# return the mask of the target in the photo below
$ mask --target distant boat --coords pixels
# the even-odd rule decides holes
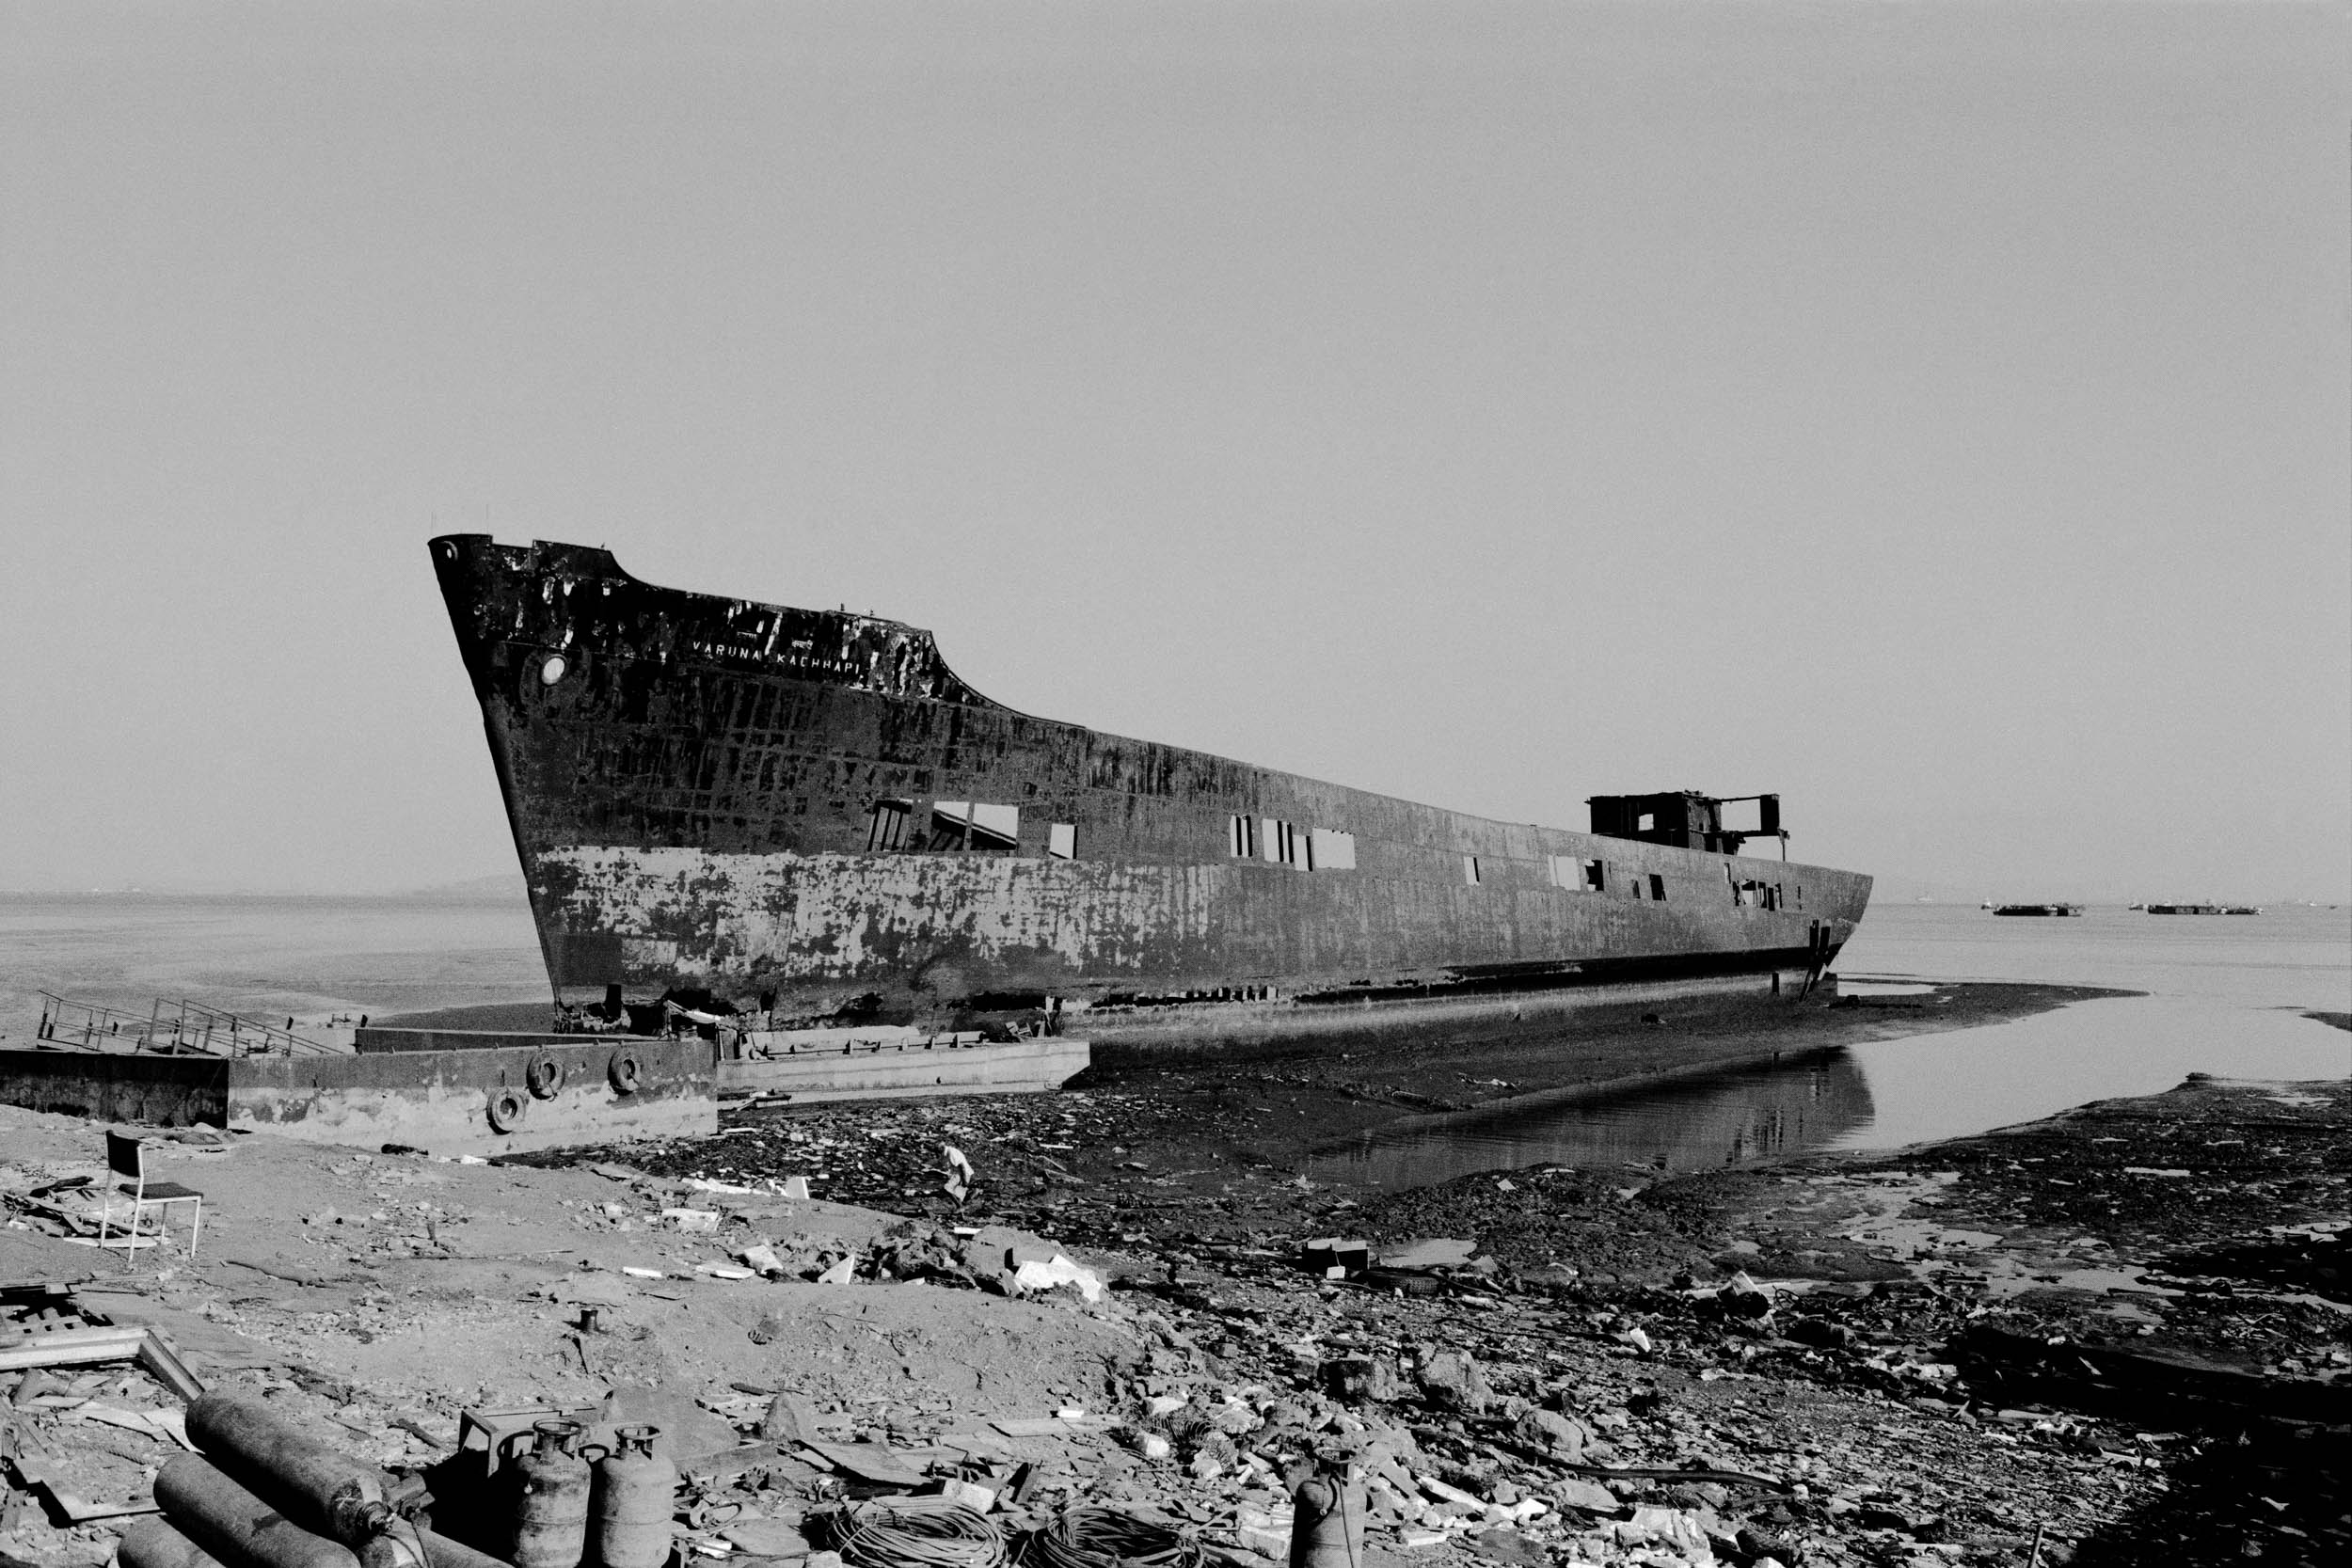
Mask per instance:
[[[1998,916],[2058,917],[2082,917],[2085,912],[2085,906],[2060,903],[2037,903],[2033,904],[2004,904],[1991,907],[1994,913]]]
[[[2145,911],[2153,914],[2183,915],[2260,915],[2264,911],[2256,906],[2210,904],[2201,903],[2188,904],[2150,903],[2144,906]]]

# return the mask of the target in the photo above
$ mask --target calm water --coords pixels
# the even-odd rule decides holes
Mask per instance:
[[[382,1015],[431,1006],[537,1000],[549,994],[536,937],[525,905],[389,898],[151,896],[131,895],[0,895],[0,1034],[15,1044],[30,1037],[39,1018],[40,990],[145,1015],[156,1000],[185,1000],[250,1016],[317,1020],[340,1013]]]
[[[2352,1076],[2352,1035],[2298,1016],[2306,1009],[2352,1011],[2352,911],[2290,908],[2253,917],[2153,916],[2117,909],[2092,909],[2082,919],[2005,919],[1971,908],[1907,905],[1874,909],[1836,965],[1841,976],[1905,980],[2000,979],[2084,984],[2147,991],[2147,996],[2081,1003],[2015,1022],[1860,1045],[1804,1067],[1724,1073],[1602,1101],[1463,1115],[1366,1138],[1327,1152],[1315,1170],[1322,1179],[1391,1189],[1540,1162],[1692,1171],[1761,1161],[1820,1148],[1879,1148],[1963,1134],[2030,1119],[2090,1100],[2158,1092],[2198,1070],[2227,1076],[2309,1079]]]
[[[2352,1074],[2352,1036],[2296,1016],[2305,1008],[2352,1010],[2352,911],[2283,909],[2257,917],[2169,917],[2097,909],[2081,920],[2000,919],[1969,907],[1898,906],[1873,910],[1837,966],[1842,976],[2023,979],[2144,990],[2149,996],[2086,1003],[2017,1022],[1865,1045],[1802,1068],[1709,1076],[1602,1102],[1463,1117],[1334,1151],[1320,1166],[1323,1177],[1392,1187],[1538,1161],[1692,1169],[1762,1160],[1819,1147],[1884,1147],[2025,1120],[2093,1099],[2162,1090],[2195,1069],[2226,1075],[2317,1079]],[[0,1035],[17,1044],[31,1036],[41,990],[142,1013],[160,996],[263,1017],[399,1012],[433,1006],[541,1000],[548,990],[534,932],[523,905],[421,899],[0,895]]]

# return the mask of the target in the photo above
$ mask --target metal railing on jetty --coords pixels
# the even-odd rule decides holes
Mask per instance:
[[[168,1006],[159,999],[148,1017],[42,992],[42,1014],[37,1032],[37,1048],[108,1053],[228,1056],[342,1054],[336,1047],[312,1040],[283,1028],[183,1000]]]

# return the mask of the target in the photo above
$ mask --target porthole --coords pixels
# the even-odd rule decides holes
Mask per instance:
[[[539,679],[543,686],[551,687],[559,682],[566,673],[568,666],[566,658],[562,654],[553,654],[546,657],[539,669]]]

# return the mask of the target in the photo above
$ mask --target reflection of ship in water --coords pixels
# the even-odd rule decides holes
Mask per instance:
[[[1319,1150],[1309,1168],[1315,1179],[1384,1190],[1420,1186],[1486,1170],[1509,1169],[1542,1163],[1601,1168],[1637,1165],[1682,1173],[1755,1163],[1821,1147],[1870,1121],[1875,1110],[1862,1069],[1839,1048],[1795,1062],[1678,1079],[1619,1093],[1426,1118]]]

